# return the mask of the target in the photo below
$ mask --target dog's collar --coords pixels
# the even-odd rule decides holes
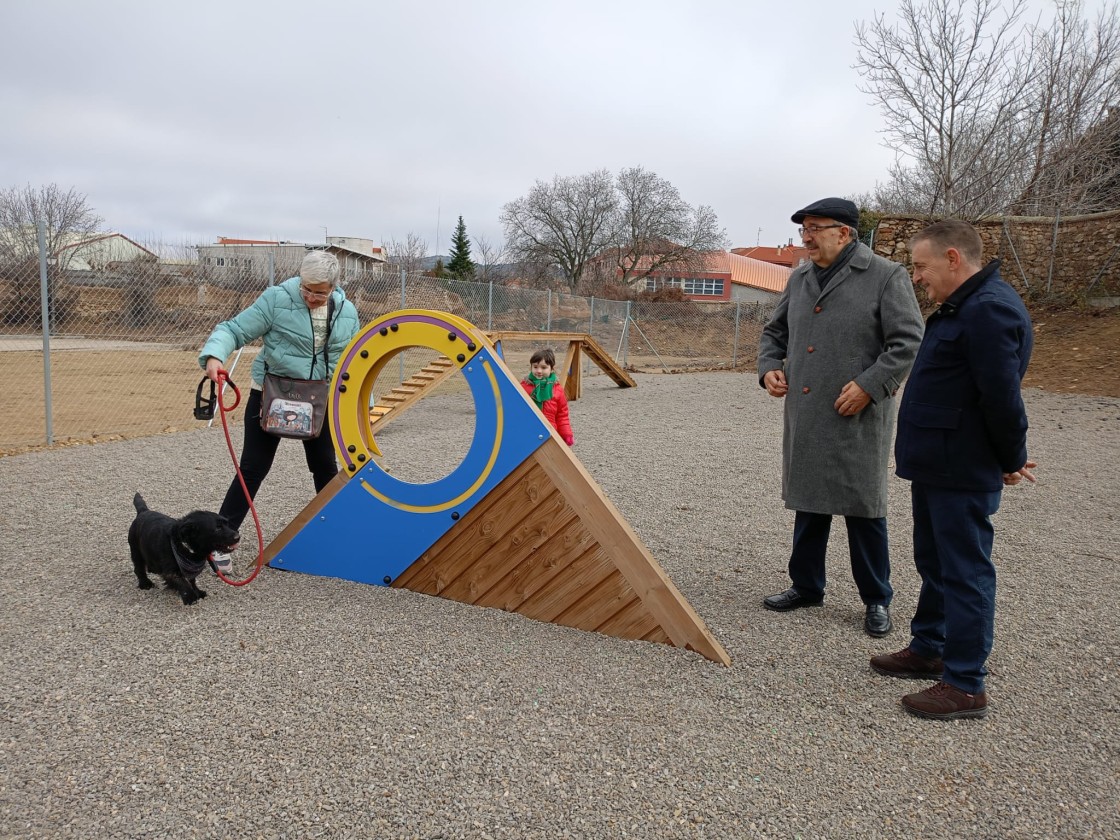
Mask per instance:
[[[185,577],[192,579],[202,572],[206,562],[206,557],[198,561],[192,560],[189,556],[185,558],[180,552],[176,541],[172,536],[171,541],[171,547],[173,555],[181,573]]]

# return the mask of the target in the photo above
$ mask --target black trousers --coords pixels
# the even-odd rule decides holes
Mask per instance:
[[[886,519],[845,516],[852,572],[861,598],[866,605],[878,604],[889,605],[894,594],[890,582],[890,569]],[[793,586],[804,595],[812,597],[823,596],[826,583],[825,556],[833,516],[797,511],[795,518],[793,548],[789,564],[789,572]]]
[[[266,432],[260,428],[262,392],[254,388],[248,397],[244,423],[244,443],[240,461],[240,469],[250,494],[254,499],[261,485],[271,469],[281,438]],[[320,436],[314,439],[303,441],[307,465],[313,476],[316,493],[323,489],[338,473],[333,442],[328,430],[324,428]],[[249,504],[239,481],[235,476],[227,492],[219,512],[228,519],[232,527],[239,528],[248,512]]]

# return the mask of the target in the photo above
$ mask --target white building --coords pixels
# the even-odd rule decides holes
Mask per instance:
[[[340,266],[340,279],[345,281],[380,276],[386,260],[381,248],[375,246],[370,239],[350,237],[328,237],[325,244],[309,244],[286,241],[258,240],[219,237],[216,244],[196,246],[200,266],[216,271],[224,269],[232,274],[260,276],[279,282],[297,274],[304,255],[308,250],[326,250],[338,258]]]

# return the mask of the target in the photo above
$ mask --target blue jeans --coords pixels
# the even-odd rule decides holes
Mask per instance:
[[[993,645],[996,573],[991,557],[994,533],[990,518],[998,509],[1002,492],[972,492],[948,490],[914,482],[912,488],[913,531],[915,562],[922,584],[917,608],[911,624],[912,640],[910,647],[915,654],[928,658],[940,657],[944,663],[943,681],[968,693],[984,692],[985,663]]]
[[[870,518],[845,516],[853,576],[862,600],[867,605],[878,604],[889,605],[894,593],[889,581],[890,569],[886,522],[885,518]],[[826,584],[825,557],[832,519],[831,515],[797,511],[795,518],[793,547],[789,563],[789,572],[792,584],[799,593],[811,598],[823,596]]]

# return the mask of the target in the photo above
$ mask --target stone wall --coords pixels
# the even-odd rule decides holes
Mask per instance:
[[[977,224],[984,247],[985,260],[997,258],[1002,260],[1001,274],[1025,297],[1051,297],[1069,299],[1099,298],[1120,295],[1120,209],[1102,213],[1059,218],[1056,239],[1054,217],[997,217]],[[873,247],[876,253],[909,266],[908,241],[914,234],[931,222],[928,217],[884,216],[875,232]],[[1054,257],[1051,276],[1051,253]]]

